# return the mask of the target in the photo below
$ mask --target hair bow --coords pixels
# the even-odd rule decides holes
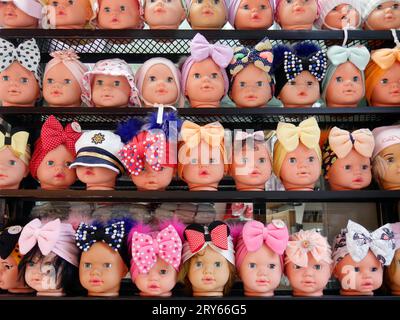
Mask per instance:
[[[21,131],[11,132],[7,131],[4,127],[0,126],[0,150],[7,146],[10,146],[12,150],[16,155],[17,157],[21,159],[24,163],[29,164],[29,159],[30,157],[29,150],[27,150],[28,145],[29,133],[25,131]]]
[[[372,132],[368,129],[361,129],[351,132],[335,127],[331,129],[329,136],[329,144],[332,150],[337,156],[339,158],[343,158],[347,156],[351,151],[353,147],[359,154],[365,157],[370,158],[373,152],[375,144],[374,139]]]
[[[242,233],[244,242],[248,251],[250,252],[254,252],[260,249],[263,243],[264,243],[272,250],[279,255],[283,254],[286,248],[289,236],[287,228],[283,221],[279,220],[280,221],[274,221],[266,226],[262,223],[258,221],[253,221],[249,222],[244,225]]]
[[[299,57],[294,53],[290,51],[284,51],[284,69],[286,76],[287,80],[291,81],[295,79],[302,71],[309,71],[319,82],[323,80],[325,76],[327,67],[327,60],[325,52],[320,50],[309,57],[305,58]]]
[[[157,261],[157,256],[174,267],[174,269],[178,271],[181,262],[182,242],[175,228],[171,224],[158,233],[154,240],[151,235],[140,233],[135,231],[132,236],[132,260],[138,268],[140,273],[148,273]]]
[[[235,132],[235,135],[234,140],[241,141],[248,139],[252,139],[256,141],[264,141],[265,139],[264,131],[260,130],[261,131],[256,131],[252,133],[249,133],[245,131],[239,130]]]
[[[368,50],[365,46],[354,46],[349,48],[335,45],[330,47],[327,52],[327,56],[333,65],[337,66],[346,62],[349,61],[355,65],[359,70],[365,70],[366,67],[370,59],[370,54]]]
[[[212,147],[219,146],[224,137],[224,128],[219,122],[215,122],[208,124],[204,126],[200,126],[192,122],[186,120],[183,124],[181,130],[181,135],[183,140],[188,148],[193,148],[199,145],[202,139],[203,140]]]
[[[298,127],[292,124],[280,122],[279,123],[276,131],[278,140],[282,145],[286,151],[290,152],[295,150],[298,146],[300,142],[304,144],[307,148],[312,148],[319,144],[320,134],[320,130],[317,122],[315,118],[311,117],[301,122]]]
[[[359,262],[365,258],[370,249],[382,265],[389,265],[393,259],[395,247],[394,234],[391,229],[390,224],[386,224],[371,233],[362,226],[350,220],[349,220],[347,225],[346,242],[348,251],[354,261]]]
[[[380,49],[375,51],[371,53],[371,58],[380,68],[385,70],[390,68],[396,61],[400,62],[400,48],[396,47],[392,49]]]

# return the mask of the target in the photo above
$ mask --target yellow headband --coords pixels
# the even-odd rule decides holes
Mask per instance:
[[[7,133],[0,132],[0,152],[7,147],[10,147],[10,149],[16,157],[20,159],[27,165],[29,165],[30,155],[29,144],[28,146],[29,133],[25,131],[19,131],[11,135]]]

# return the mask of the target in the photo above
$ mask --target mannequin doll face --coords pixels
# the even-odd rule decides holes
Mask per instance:
[[[316,0],[282,0],[279,4],[277,8],[278,14],[277,22],[281,25],[282,29],[291,30],[311,30],[314,22],[318,17],[318,8]]]
[[[371,183],[372,175],[371,171],[370,158],[365,157],[361,155],[353,149],[346,157],[341,159],[337,159],[329,169],[328,173],[326,174],[326,178],[329,182],[331,190],[351,190],[362,189],[366,187]]]
[[[34,106],[35,102],[39,97],[40,93],[39,85],[32,72],[26,69],[15,60],[7,69],[0,73],[0,98],[3,106],[9,106],[30,107]]]
[[[25,286],[24,281],[19,279],[18,272],[18,264],[16,260],[11,256],[4,260],[0,258],[0,288],[4,290],[9,290],[7,291],[16,293],[21,292],[30,292],[31,290]]]
[[[6,6],[6,3],[4,2],[0,2],[0,27],[4,27],[4,14]]]
[[[355,28],[359,25],[360,21],[360,16],[356,9],[350,5],[344,3],[337,6],[328,13],[325,18],[324,23],[322,27],[324,29],[342,29],[346,27],[351,27]]]
[[[49,152],[42,161],[37,170],[37,178],[40,182],[41,188],[47,190],[61,190],[68,189],[76,180],[76,176],[75,169],[69,169],[70,165],[74,159],[74,157],[68,149],[64,145],[60,145],[55,149]]]
[[[106,29],[130,29],[139,28],[140,24],[140,15],[138,6],[136,2],[131,0],[99,0],[100,6],[99,12],[97,18],[99,28]]]
[[[373,90],[371,100],[371,106],[398,106],[400,103],[400,62],[395,62],[384,74],[376,84]]]
[[[323,296],[323,290],[327,284],[331,276],[331,265],[323,261],[316,261],[312,255],[308,252],[308,263],[307,267],[301,267],[291,262],[287,263],[285,267],[286,274],[290,282],[293,292],[294,296]]]
[[[207,246],[207,247],[191,258],[188,274],[188,278],[192,286],[194,296],[222,296],[223,294],[224,286],[228,283],[230,272],[228,264],[229,263],[223,256]]]
[[[237,190],[256,191],[261,191],[265,190],[265,183],[270,177],[272,168],[266,145],[263,143],[255,143],[253,149],[246,145],[241,149],[239,148],[235,149],[233,158],[231,174],[235,182]]]
[[[173,104],[177,100],[178,94],[178,89],[173,75],[170,69],[166,66],[162,64],[156,64],[151,67],[147,72],[144,79],[142,88],[142,92],[143,98],[147,101],[151,103],[167,104]]]
[[[371,251],[369,251],[366,257],[358,263],[353,260],[350,255],[347,255],[337,264],[334,272],[335,276],[339,281],[341,285],[341,295],[373,295],[373,290],[377,289],[382,285],[383,273],[383,269],[380,263]]]
[[[0,189],[18,189],[21,182],[23,178],[27,176],[29,172],[29,168],[23,161],[16,157],[10,149],[7,147],[0,151]]]
[[[147,274],[141,274],[139,273],[134,282],[140,291],[140,296],[171,296],[171,291],[174,287],[177,281],[177,273],[175,269],[169,264],[162,260],[163,259],[158,258],[156,264],[150,270]]]
[[[267,29],[272,26],[274,21],[273,16],[273,12],[269,0],[242,0],[237,11],[234,24],[236,29],[243,29],[241,30],[250,29]]]
[[[4,8],[2,12],[3,16],[2,18],[4,27],[7,28],[38,28],[38,19],[27,14],[23,11],[16,7],[12,0],[3,4]]]
[[[115,186],[116,180],[118,174],[114,171],[106,168],[99,167],[95,167],[77,166],[76,173],[79,180],[86,184],[86,190],[113,190]]]
[[[89,0],[57,0],[53,1],[48,1],[50,6],[55,12],[55,21],[57,29],[82,29],[87,23],[91,19],[92,13],[91,6]]]
[[[126,274],[128,270],[119,253],[115,251],[103,242],[98,242],[93,244],[88,251],[83,251],[81,257],[79,268],[79,278],[82,286],[88,290],[88,296],[118,296],[119,293],[120,283],[122,279]]]
[[[379,177],[380,183],[383,189],[388,190],[400,190],[400,144],[395,144],[388,147],[381,151],[378,155],[383,159],[385,168],[384,175]]]
[[[300,143],[298,147],[294,151],[287,153],[281,168],[280,177],[286,190],[312,190],[320,175],[321,168],[321,164],[318,158],[315,150],[307,148],[307,147]]]
[[[398,248],[395,252],[395,254],[391,264],[386,271],[387,271],[387,275],[388,285],[390,288],[392,295],[400,295],[400,251]]]
[[[173,167],[163,166],[160,171],[153,170],[150,165],[149,166],[146,162],[145,166],[145,170],[138,175],[131,175],[132,182],[138,187],[138,191],[155,190],[165,190],[170,183],[174,175],[175,171]]]
[[[70,106],[79,107],[81,104],[81,89],[79,83],[75,78],[71,72],[63,63],[59,63],[52,68],[47,72],[43,82],[43,95],[49,106],[54,107],[66,107]]]
[[[232,87],[232,91],[231,96],[237,107],[261,107],[266,105],[268,101],[272,98],[271,88],[269,84],[269,80],[267,74],[262,70],[254,66],[254,64],[250,64],[237,74],[234,79]]]
[[[287,82],[282,89],[278,98],[280,99],[285,107],[309,107],[313,105],[320,97],[320,91],[319,84],[316,78],[308,71],[303,71],[292,81]]]
[[[97,74],[94,77],[92,85],[92,100],[96,107],[125,107],[128,105],[130,92],[130,88],[129,84],[127,80],[124,76],[114,76]]]
[[[227,18],[227,14],[225,6],[222,0],[193,0],[188,14],[188,20],[190,22],[192,29],[221,29],[226,22]]]
[[[220,101],[224,95],[224,80],[220,69],[210,57],[200,62],[195,62],[190,69],[187,78],[185,95],[187,96],[192,107],[219,107]]]
[[[363,92],[364,84],[363,84],[361,71],[355,67],[355,65],[350,62],[346,62],[338,67],[334,73],[328,85],[326,93],[326,99],[328,107],[356,107],[361,99],[363,98]]]
[[[150,27],[150,29],[177,29],[186,16],[185,11],[182,6],[181,0],[146,0],[144,10],[144,18],[146,22]]]
[[[243,282],[244,290],[246,296],[272,296],[275,290],[279,285],[282,273],[281,263],[279,256],[271,250],[264,244],[263,244],[259,250],[255,252],[248,252],[245,257],[239,269],[239,276]]]
[[[384,3],[377,6],[375,10],[372,11],[368,17],[365,23],[365,29],[370,30],[379,30],[400,29],[400,5],[393,1],[388,1]]]

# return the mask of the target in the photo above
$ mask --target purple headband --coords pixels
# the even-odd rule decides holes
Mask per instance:
[[[228,20],[232,27],[234,27],[234,25],[236,14],[239,8],[240,4],[242,0],[231,0],[229,7],[228,14]],[[275,8],[274,7],[274,0],[269,0],[269,2],[271,6],[273,14],[274,15]]]

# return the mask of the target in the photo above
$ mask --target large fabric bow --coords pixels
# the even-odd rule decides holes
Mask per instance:
[[[365,46],[354,46],[349,48],[335,45],[330,47],[327,52],[327,56],[333,65],[337,66],[346,62],[349,61],[355,65],[359,70],[365,70],[366,67],[370,59],[370,54],[368,50]]]
[[[371,57],[371,58],[381,69],[386,70],[390,68],[396,61],[400,62],[400,48],[396,47],[392,49],[380,49],[372,52]]]
[[[260,130],[261,131],[256,131],[252,133],[249,133],[245,131],[239,130],[235,132],[235,135],[234,140],[241,141],[248,139],[252,139],[256,141],[264,141],[265,139],[264,131]]]
[[[4,128],[0,126],[0,150],[1,150],[6,146],[10,146],[14,153],[19,157],[20,157],[25,154],[26,154],[27,150],[28,141],[29,137],[29,133],[25,131],[19,131],[11,133],[6,131],[5,128]]]
[[[301,122],[298,127],[292,124],[287,123],[279,122],[276,132],[279,141],[288,153],[289,152],[294,151],[298,146],[301,141],[306,147],[311,148],[318,146],[320,137],[320,130],[317,122],[315,118],[311,117]]]
[[[200,126],[192,122],[186,120],[183,124],[181,130],[181,136],[187,147],[191,149],[199,145],[202,139],[208,144],[213,147],[219,146],[224,137],[224,128],[219,122],[215,122],[208,124],[204,126]]]
[[[359,154],[365,157],[370,158],[373,152],[375,144],[374,139],[372,132],[368,129],[361,129],[351,132],[335,127],[331,129],[329,136],[329,144],[332,150],[337,156],[339,159],[347,156],[351,151],[353,147]]]
[[[279,220],[278,221],[274,221],[266,226],[262,223],[258,221],[252,221],[244,225],[242,232],[244,242],[248,251],[250,252],[254,252],[260,249],[263,243],[264,243],[272,250],[279,255],[283,254],[286,248],[289,236],[287,228],[283,221]]]
[[[197,62],[203,61],[209,57],[211,57],[214,62],[221,68],[226,68],[231,60],[233,56],[233,50],[229,47],[221,45],[215,44],[210,44],[203,35],[197,33],[191,42],[191,57]]]
[[[365,258],[370,249],[382,265],[390,265],[394,255],[395,249],[394,235],[389,223],[370,233],[369,231],[362,226],[350,220],[347,225],[346,242],[348,251],[354,261],[359,262]]]
[[[157,256],[168,264],[172,265],[175,270],[178,270],[180,265],[182,248],[182,242],[175,228],[171,224],[158,233],[154,240],[151,235],[140,233],[135,231],[132,236],[132,260],[138,268],[140,273],[148,273],[157,262]]]
[[[79,249],[83,251],[88,251],[94,243],[99,242],[103,242],[109,245],[114,251],[119,251],[123,243],[124,238],[126,233],[125,230],[125,221],[119,221],[103,227],[102,226],[88,225],[82,222],[79,226],[76,232],[75,237],[76,244]]]
[[[294,53],[290,51],[284,51],[284,70],[288,81],[292,81],[303,71],[309,71],[319,82],[323,80],[325,76],[327,67],[327,58],[325,52],[320,50],[309,57],[305,58],[299,57]]]

